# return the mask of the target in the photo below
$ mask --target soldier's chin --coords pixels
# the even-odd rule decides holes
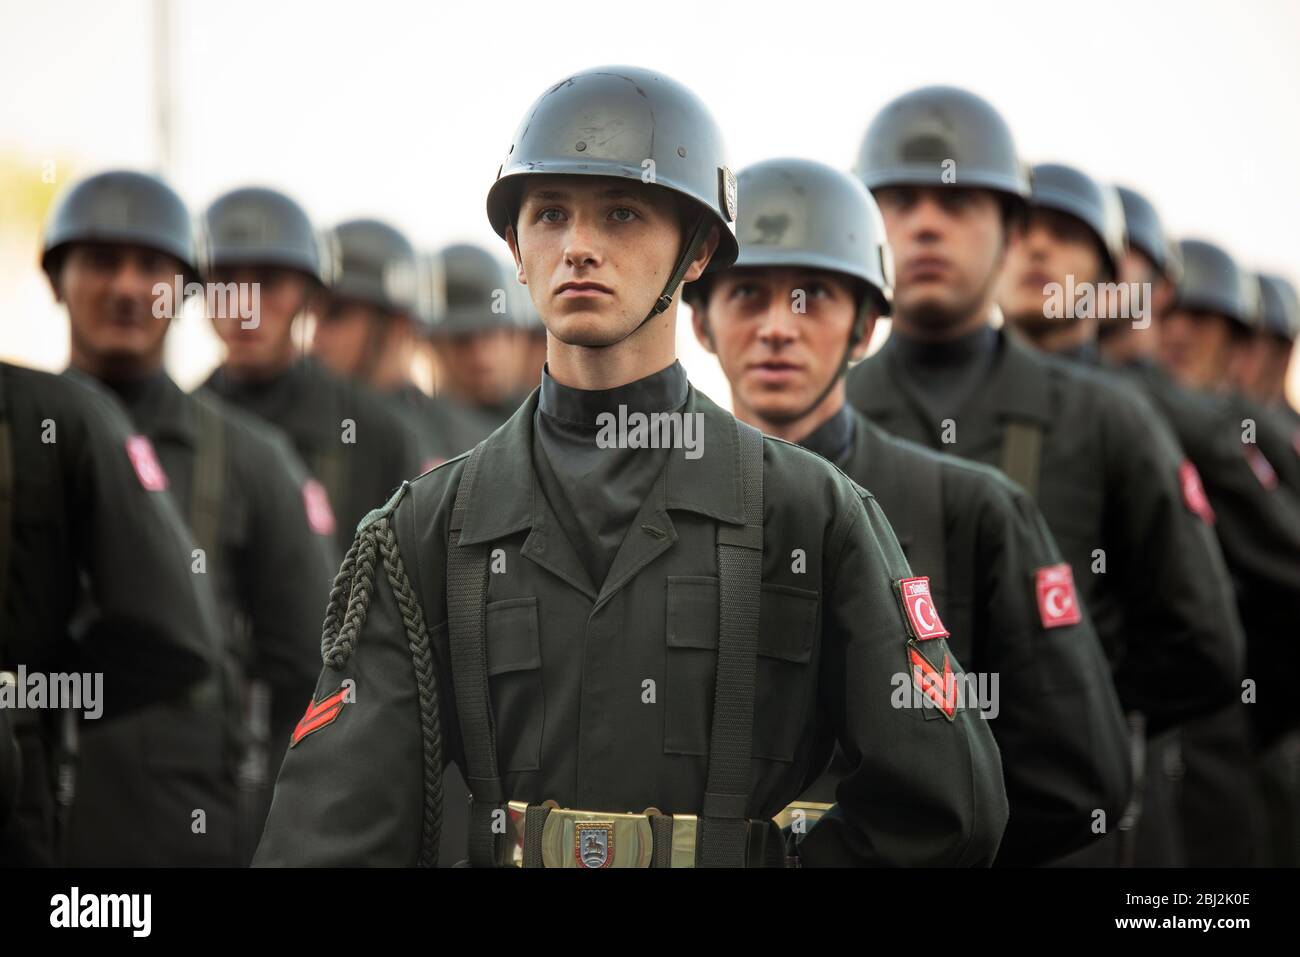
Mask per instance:
[[[963,305],[931,295],[896,302],[895,307],[899,315],[918,328],[933,330],[944,329],[958,324],[968,317],[969,309]]]
[[[563,317],[548,325],[548,332],[565,345],[593,348],[602,348],[611,346],[623,340],[635,327],[630,320],[615,320],[608,316],[602,316],[591,313],[584,313]]]

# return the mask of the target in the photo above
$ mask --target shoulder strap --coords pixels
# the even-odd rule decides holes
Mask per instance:
[[[1007,423],[1004,430],[1001,460],[1001,470],[1026,491],[1031,500],[1037,501],[1039,472],[1043,434],[1042,426],[1034,422],[1015,420]]]
[[[460,538],[482,451],[482,443],[470,454],[459,484],[452,513],[447,556],[447,586],[448,626],[455,697],[467,768],[466,782],[471,793],[470,828],[468,846],[471,867],[489,867],[497,865],[497,833],[493,832],[494,813],[505,806],[497,758],[494,723],[490,709],[485,621],[488,565],[486,544],[461,545]]]
[[[14,470],[10,428],[4,379],[0,369],[0,615],[4,611],[8,582],[8,573],[14,500]]]
[[[930,580],[931,592],[941,608],[945,607],[943,599],[946,595],[946,535],[943,504],[942,473],[939,461],[930,455],[917,455],[915,471],[908,476],[908,495],[913,539],[910,548],[910,562],[914,574],[926,575]]]
[[[216,562],[224,492],[226,455],[225,448],[225,422],[217,407],[202,397],[196,397],[195,405],[199,423],[198,445],[191,482],[187,520],[198,547],[202,548],[209,563]]]
[[[719,580],[718,658],[706,787],[702,807],[700,867],[744,867],[748,839],[746,817],[751,788],[751,761],[763,546],[763,438],[761,432],[736,420],[743,482],[745,513],[743,527],[719,523],[717,530],[717,553]]]

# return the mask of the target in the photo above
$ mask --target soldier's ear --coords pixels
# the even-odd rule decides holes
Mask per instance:
[[[850,360],[856,362],[865,357],[869,345],[879,316],[879,311],[874,307],[870,307],[861,322],[860,336],[850,352]]]
[[[506,229],[505,237],[516,267],[516,280],[522,284],[527,285],[527,281],[518,249],[517,239],[513,225],[509,225]]]
[[[708,236],[691,262],[683,278],[683,282],[691,282],[700,278],[719,245],[720,237],[719,227],[715,225],[710,228]]]

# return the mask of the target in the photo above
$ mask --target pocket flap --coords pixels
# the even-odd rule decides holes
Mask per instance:
[[[513,671],[535,670],[541,668],[536,597],[526,597],[487,603],[486,619],[488,674],[492,676]]]
[[[807,662],[810,658],[814,639],[819,596],[817,592],[775,584],[764,584],[761,595],[758,655],[797,662]],[[667,580],[667,643],[668,647],[716,649],[719,622],[718,601],[718,579],[709,577],[670,576]]]

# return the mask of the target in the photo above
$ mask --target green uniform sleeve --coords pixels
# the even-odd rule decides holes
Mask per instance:
[[[991,725],[1003,754],[1010,818],[998,856],[998,865],[1034,866],[1075,850],[1115,828],[1130,795],[1133,784],[1125,722],[1102,647],[1087,613],[1074,595],[1081,619],[1068,625],[1043,616],[1038,589],[1039,573],[1055,568],[1069,571],[1037,507],[1022,490],[1007,481],[997,481],[981,508],[975,593],[982,598],[976,632],[986,636],[971,664],[997,681]]]
[[[1116,403],[1117,414],[1108,420],[1106,458],[1115,464],[1108,476],[1107,500],[1117,503],[1107,520],[1106,572],[1125,594],[1126,643],[1116,670],[1116,683],[1124,708],[1145,713],[1150,735],[1223,706],[1234,692],[1243,663],[1244,639],[1222,553],[1211,528],[1185,506],[1178,479],[1182,453],[1162,419],[1143,397],[1135,393]]]
[[[105,673],[105,714],[118,713],[170,697],[208,676],[221,646],[215,601],[205,578],[191,573],[190,537],[171,497],[164,491],[146,489],[126,447],[131,427],[108,399],[77,383],[87,396],[83,421],[58,423],[84,432],[64,444],[75,480],[69,508],[81,533],[77,553],[97,606],[77,646],[77,669]]]
[[[840,545],[832,544],[824,623],[822,670],[819,681],[848,769],[836,790],[836,808],[811,829],[799,847],[805,865],[986,866],[995,856],[1008,816],[999,751],[988,725],[974,709],[956,708],[950,720],[940,708],[897,706],[901,700],[913,703],[911,647],[916,647],[938,672],[962,672],[941,637],[909,643],[908,624],[893,583],[912,576],[895,536],[872,495],[849,488],[841,507],[850,513]]]

